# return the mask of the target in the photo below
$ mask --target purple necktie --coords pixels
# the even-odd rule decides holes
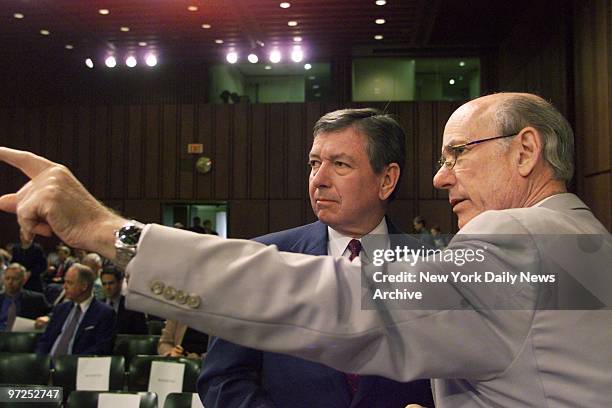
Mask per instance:
[[[350,253],[349,259],[351,262],[354,258],[358,257],[362,249],[362,247],[360,241],[356,239],[352,239],[349,243],[347,247],[349,249]]]

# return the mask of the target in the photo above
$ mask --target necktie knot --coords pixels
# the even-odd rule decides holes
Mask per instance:
[[[352,239],[349,243],[347,247],[348,248],[350,252],[349,259],[351,261],[357,257],[358,257],[362,249],[362,246],[360,241],[356,239]]]

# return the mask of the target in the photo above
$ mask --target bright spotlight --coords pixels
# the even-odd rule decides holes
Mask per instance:
[[[227,62],[231,64],[233,64],[237,62],[238,60],[238,55],[235,51],[231,51],[227,53],[226,58]]]
[[[85,61],[86,66],[91,69],[94,68],[94,64],[91,58],[87,58]]]
[[[114,68],[117,64],[116,60],[114,56],[108,56],[105,60],[105,65],[110,68]]]
[[[249,54],[247,58],[249,62],[254,64],[258,62],[258,56],[256,54],[252,53],[250,54]]]
[[[270,52],[269,58],[270,62],[274,63],[278,63],[281,61],[282,57],[281,53],[279,50],[275,49]]]
[[[303,59],[303,52],[301,48],[302,47],[297,46],[295,47],[294,47],[292,51],[291,56],[292,61],[297,62],[301,62]]]
[[[307,63],[304,65],[304,69],[306,70],[310,70],[312,67],[313,66],[309,63]]]
[[[152,54],[147,54],[147,55],[145,58],[145,62],[147,66],[152,67],[156,66],[158,61],[156,55]]]
[[[126,58],[125,63],[127,66],[131,68],[136,66],[137,65],[137,61],[135,57],[134,56],[130,56]]]
[[[449,83],[450,85],[454,85],[455,84],[455,80],[451,78],[449,81]]]

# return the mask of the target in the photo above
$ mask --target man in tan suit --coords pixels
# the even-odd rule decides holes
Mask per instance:
[[[379,374],[404,381],[424,377],[433,377],[437,407],[597,407],[612,406],[612,315],[609,310],[554,310],[556,303],[549,286],[532,282],[493,286],[494,292],[471,283],[430,286],[416,283],[409,286],[435,296],[447,306],[437,310],[395,309],[387,302],[376,303],[373,310],[361,310],[362,285],[355,272],[356,267],[343,259],[282,253],[258,243],[205,236],[197,239],[187,232],[151,225],[144,228],[127,272],[131,273],[129,305],[178,320],[207,332],[247,346],[299,356],[349,372]],[[537,96],[525,94],[496,94],[472,100],[455,111],[445,127],[441,166],[434,179],[436,187],[448,190],[450,203],[459,220],[460,231],[448,247],[454,257],[468,250],[486,252],[487,266],[512,271],[525,265],[538,267],[544,276],[564,269],[582,274],[573,276],[602,301],[602,309],[609,308],[612,249],[608,232],[576,196],[565,191],[572,173],[573,136],[569,125],[551,105]],[[22,169],[33,181],[16,194],[0,197],[0,209],[16,212],[25,234],[56,232],[66,243],[96,251],[113,259],[125,242],[114,243],[113,233],[127,221],[100,206],[65,168],[26,153],[0,149],[0,158]],[[389,274],[429,270],[445,276],[458,267],[450,261],[436,260],[425,262],[388,264]],[[160,249],[181,255],[183,273],[167,277],[168,258]],[[64,190],[78,192],[85,210],[65,198]],[[580,261],[590,261],[590,267],[580,269]],[[598,237],[593,240],[579,239],[586,234]],[[250,308],[244,308],[242,299],[248,299]],[[170,295],[181,292],[180,302]],[[551,259],[549,248],[558,250]]]

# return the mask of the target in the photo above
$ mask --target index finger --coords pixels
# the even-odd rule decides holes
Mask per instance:
[[[50,167],[51,167],[57,164],[45,158],[26,151],[17,150],[0,146],[0,160],[5,162],[20,170],[31,179],[35,177]]]

